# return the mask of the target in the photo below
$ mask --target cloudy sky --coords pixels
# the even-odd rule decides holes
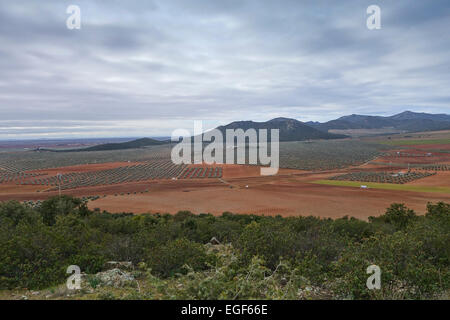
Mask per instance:
[[[0,139],[73,137],[168,136],[174,128],[190,127],[191,120],[205,120],[207,127],[236,120],[264,121],[279,116],[291,117],[304,121],[314,120],[323,121],[354,113],[388,115],[408,110],[450,114],[450,1],[374,0],[335,1],[305,0],[160,0],[70,0],[0,0]],[[368,30],[366,26],[367,8],[371,3],[381,7],[381,30]],[[74,4],[81,8],[81,30],[71,30],[66,27],[67,7]]]

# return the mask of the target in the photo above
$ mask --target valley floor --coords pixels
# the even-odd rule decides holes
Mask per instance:
[[[218,178],[159,179],[125,183],[82,187],[62,191],[62,193],[79,197],[88,196],[97,196],[97,200],[88,202],[89,207],[116,213],[122,212],[143,213],[175,213],[186,209],[195,213],[211,213],[217,215],[228,212],[248,214],[295,216],[308,216],[333,217],[352,216],[362,219],[383,214],[388,206],[395,202],[399,202],[419,212],[424,210],[428,202],[450,201],[450,172],[445,166],[450,167],[450,143],[434,145],[392,146],[381,156],[362,165],[324,171],[313,171],[290,169],[280,169],[276,176],[260,176],[260,167],[244,165],[215,165],[222,168],[223,174]],[[402,184],[383,184],[378,186],[360,181],[337,181],[329,179],[335,176],[348,173],[367,172],[377,173],[386,172],[394,174],[398,172],[406,172],[410,169],[415,172],[433,172],[433,175]],[[23,201],[42,200],[58,194],[57,188],[40,185],[22,185],[11,182],[0,184],[0,201],[15,200]],[[35,174],[42,174],[49,176],[59,173],[86,173],[129,165],[136,165],[140,162],[110,162],[112,163],[82,165],[49,169],[35,170]],[[419,166],[440,165],[445,169],[424,169]],[[359,188],[367,184],[370,188]],[[202,165],[191,165],[197,167]]]

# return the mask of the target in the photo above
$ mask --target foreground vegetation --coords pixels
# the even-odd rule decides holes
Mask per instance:
[[[420,215],[400,204],[393,204],[383,216],[370,218],[367,222],[352,218],[322,219],[311,217],[270,217],[225,213],[218,218],[209,214],[194,215],[189,212],[180,212],[175,215],[151,215],[113,214],[97,211],[90,211],[82,200],[65,196],[49,199],[36,209],[14,202],[0,203],[0,288],[4,290],[19,288],[38,290],[66,283],[68,265],[79,265],[82,271],[91,274],[101,271],[106,261],[131,261],[135,267],[133,273],[137,280],[136,285],[125,288],[98,288],[95,281],[90,282],[91,290],[84,293],[86,297],[108,299],[252,299],[414,299],[449,298],[450,280],[450,204],[428,204],[425,215]],[[368,290],[366,268],[373,264],[381,267],[381,290]],[[219,240],[211,244],[213,236]]]

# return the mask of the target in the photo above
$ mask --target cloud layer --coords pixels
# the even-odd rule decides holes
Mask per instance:
[[[202,0],[121,1],[1,0],[0,13],[0,139],[16,138],[94,136],[139,136],[168,135],[175,127],[190,126],[190,119],[209,120],[210,126],[235,120],[266,120],[279,116],[296,118],[302,121],[317,120],[322,121],[353,113],[384,115],[410,110],[450,114],[450,3],[446,0],[413,2],[405,0],[333,1]],[[367,30],[366,25],[366,7],[374,3],[381,7],[382,30]],[[72,3],[81,7],[82,30],[67,30],[66,25],[66,9]]]

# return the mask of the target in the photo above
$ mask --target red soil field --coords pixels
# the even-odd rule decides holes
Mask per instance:
[[[411,164],[419,164],[442,163],[450,163],[450,154],[442,153],[435,153],[433,152],[431,156],[396,156],[398,155],[380,157],[373,162],[387,162]],[[417,155],[421,154],[426,155],[428,152],[420,150],[397,150],[391,153],[399,152],[413,154]]]
[[[325,217],[340,217],[347,215],[365,219],[370,216],[376,216],[384,213],[386,208],[392,203],[400,201],[419,212],[423,212],[427,202],[450,201],[450,195],[373,189],[367,190],[356,188],[340,187],[319,185],[308,183],[313,180],[324,178],[328,175],[315,175],[297,176],[241,178],[227,180],[233,187],[224,184],[220,185],[210,183],[206,183],[201,186],[180,184],[177,188],[168,188],[162,184],[153,186],[148,193],[135,195],[114,197],[109,196],[89,203],[90,208],[99,208],[112,212],[128,212],[143,213],[148,212],[175,213],[181,210],[189,210],[195,213],[207,213],[220,214],[226,211],[235,213],[275,215],[279,214],[283,216],[310,215]]]
[[[100,199],[89,202],[89,207],[113,212],[126,212],[143,213],[148,212],[175,213],[181,210],[189,210],[195,213],[204,213],[221,214],[226,211],[235,213],[291,216],[302,215],[312,215],[324,217],[341,217],[346,215],[366,219],[370,216],[382,215],[388,206],[395,202],[403,203],[420,213],[424,212],[427,202],[450,201],[450,194],[399,191],[355,188],[312,184],[312,181],[328,178],[337,174],[351,171],[372,170],[386,170],[385,168],[368,164],[362,166],[319,173],[281,168],[277,176],[259,176],[260,166],[223,165],[223,178],[167,180],[153,180],[102,186],[86,187],[64,191],[61,193],[77,196],[99,195]],[[41,200],[58,194],[58,191],[44,192],[49,187],[43,186],[25,186],[9,183],[0,185],[0,201],[9,200]],[[76,166],[39,171],[51,175],[67,172],[85,172],[99,170],[134,164],[122,162],[114,163]],[[438,172],[437,175],[412,182],[410,184],[450,186],[450,172]],[[399,170],[393,167],[392,171]]]
[[[450,144],[424,144],[422,145],[414,145],[413,147],[416,149],[430,150],[435,149],[446,150],[450,150]]]
[[[446,164],[450,163],[450,153],[438,152],[434,152],[434,150],[450,150],[450,144],[446,144],[436,145],[429,144],[427,145],[415,145],[409,148],[398,148],[389,150],[390,156],[383,156],[378,158],[373,162],[386,162],[410,164],[422,164],[439,163]],[[425,155],[427,154],[430,153],[430,156],[413,156],[414,155]],[[403,155],[397,155],[396,152],[399,152]],[[405,156],[405,154],[410,154],[411,156]]]
[[[450,171],[442,171],[444,172],[439,172],[435,175],[413,181],[408,183],[408,185],[412,185],[431,186],[441,186],[450,187]]]

